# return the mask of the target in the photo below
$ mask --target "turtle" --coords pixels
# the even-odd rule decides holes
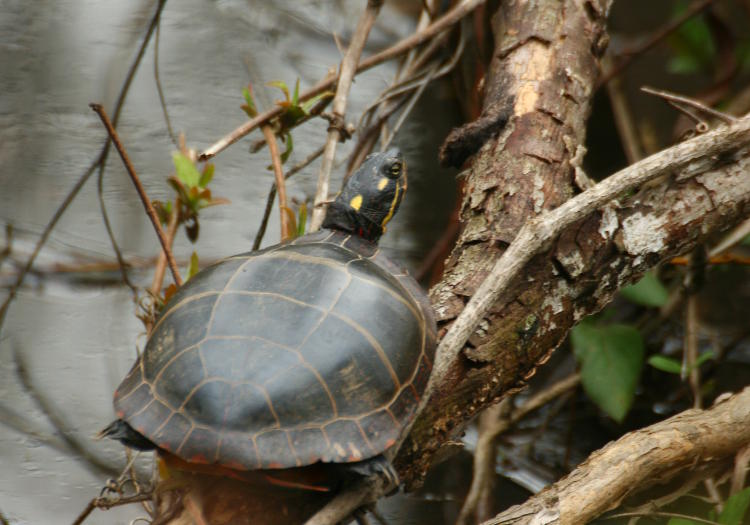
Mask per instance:
[[[382,460],[408,428],[428,381],[435,350],[436,326],[429,300],[419,284],[381,251],[377,243],[400,204],[407,187],[406,167],[400,150],[394,148],[368,156],[330,204],[321,230],[257,251],[231,256],[200,271],[177,291],[158,316],[144,350],[113,395],[117,419],[100,433],[137,449],[157,449],[159,453],[179,460],[184,467],[215,467],[234,472],[298,469],[317,464],[360,466],[372,460]]]

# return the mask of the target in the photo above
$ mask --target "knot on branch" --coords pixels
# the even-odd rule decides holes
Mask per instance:
[[[339,142],[344,142],[352,137],[355,128],[351,125],[347,125],[342,115],[336,112],[330,113],[323,112],[319,115],[330,123],[326,131],[330,132],[334,130],[338,131],[339,137]]]

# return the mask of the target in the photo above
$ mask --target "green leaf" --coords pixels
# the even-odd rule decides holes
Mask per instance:
[[[719,517],[718,522],[724,525],[741,525],[746,522],[744,518],[750,505],[750,486],[732,495],[726,500],[724,508]]]
[[[682,366],[680,362],[675,359],[660,355],[652,355],[648,360],[648,364],[659,370],[677,375],[681,374]]]
[[[597,326],[584,321],[572,330],[571,340],[575,354],[581,366],[581,382],[587,394],[598,406],[615,420],[621,422],[625,417],[632,403],[641,370],[643,365],[644,347],[640,332],[631,326],[619,324]]]
[[[634,303],[649,307],[662,307],[667,301],[670,293],[653,272],[646,273],[636,284],[623,287],[620,291],[623,297]]]
[[[204,167],[202,172],[198,183],[200,187],[205,188],[211,181],[214,175],[215,165],[211,163],[207,163]]]
[[[272,87],[276,87],[282,91],[285,97],[285,102],[289,103],[290,99],[289,90],[285,82],[281,81],[272,81],[267,83],[267,85]]]
[[[299,78],[297,78],[294,91],[292,98],[291,103],[294,107],[299,105],[299,88],[300,82]]]
[[[303,236],[305,233],[307,214],[307,205],[303,202],[300,206],[299,211],[299,215],[297,232],[297,236]]]
[[[199,261],[198,256],[196,251],[193,251],[191,256],[187,274],[187,280],[193,277],[199,270]]]
[[[710,351],[709,351],[700,355],[696,361],[694,365],[694,367],[700,367],[702,364],[711,359],[714,359],[714,353]]]
[[[321,100],[325,98],[332,98],[335,94],[330,91],[325,91],[311,98],[302,104],[301,107],[305,114],[305,115],[309,114],[310,110]]]
[[[180,152],[175,152],[173,155],[173,161],[175,166],[177,178],[189,189],[198,185],[200,178],[200,174],[191,160]]]

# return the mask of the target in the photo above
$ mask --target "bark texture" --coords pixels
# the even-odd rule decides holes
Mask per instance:
[[[750,441],[750,387],[707,410],[689,410],[656,424],[628,434],[591,455],[589,459],[564,478],[520,505],[514,506],[488,521],[484,525],[528,524],[571,525],[588,522],[609,509],[614,508],[630,493],[671,478],[677,471],[731,455]]]
[[[452,132],[442,150],[443,162],[457,164],[475,153],[466,177],[466,188],[461,215],[463,229],[448,263],[442,281],[430,292],[438,321],[444,326],[455,318],[503,251],[529,217],[558,206],[574,194],[574,167],[571,162],[584,139],[592,92],[599,70],[598,62],[606,47],[605,19],[610,0],[575,0],[553,1],[512,0],[503,2],[493,18],[495,48],[488,76],[482,116],[476,122]],[[565,277],[549,279],[553,272],[561,274],[560,265],[547,257],[536,257],[525,279],[501,299],[470,340],[464,359],[454,362],[450,384],[442,385],[436,399],[426,407],[396,460],[403,479],[419,479],[426,471],[432,454],[450,436],[452,430],[512,388],[558,345],[572,324],[573,313],[557,288],[568,283]]]
[[[408,486],[418,484],[441,446],[455,436],[475,414],[521,386],[549,356],[576,322],[606,306],[619,288],[634,281],[660,261],[686,251],[720,231],[740,222],[750,211],[750,159],[745,149],[721,156],[710,156],[657,182],[645,185],[637,195],[597,210],[565,230],[548,249],[534,257],[482,320],[458,358],[450,361],[448,373],[439,381],[396,458],[396,467]],[[493,21],[496,44],[483,115],[476,123],[452,133],[444,147],[448,159],[471,153],[478,136],[486,140],[470,161],[461,216],[463,229],[441,281],[430,294],[441,329],[447,329],[527,220],[559,205],[573,195],[577,153],[584,142],[585,124],[606,38],[604,23],[609,1],[504,1]],[[498,134],[491,123],[507,118],[507,124]]]

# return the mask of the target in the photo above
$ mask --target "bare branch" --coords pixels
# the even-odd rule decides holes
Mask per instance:
[[[182,281],[168,241],[161,226],[160,221],[144,189],[114,128],[102,106],[94,103],[89,106],[98,114],[104,125],[111,139],[122,159],[128,173],[140,197],[147,214],[153,226],[165,254],[175,283],[178,287],[182,285]]]
[[[337,144],[343,138],[342,129],[345,124],[344,120],[349,91],[363,50],[368,37],[382,6],[383,0],[368,0],[366,8],[359,20],[352,39],[341,64],[336,92],[332,105],[332,112],[334,119],[329,127],[322,161],[318,177],[318,181],[310,225],[310,232],[318,231],[325,217],[326,210],[324,205],[328,198],[328,192],[330,176],[334,161]]]
[[[705,410],[692,409],[650,426],[630,433],[593,454],[570,474],[520,505],[510,508],[484,524],[487,525],[539,523],[543,515],[545,524],[563,524],[587,523],[607,510],[615,507],[627,496],[658,482],[665,482],[681,470],[694,467],[697,463],[708,462],[733,454],[750,440],[750,387]]]
[[[485,1],[483,0],[465,0],[447,12],[440,18],[422,30],[404,39],[392,46],[363,60],[357,67],[356,72],[360,73],[407,52],[413,48],[420,45],[445,30],[449,28]],[[249,121],[232,131],[212,145],[199,155],[198,160],[206,160],[216,155],[243,137],[262,124],[282,114],[283,108],[277,106],[258,115]],[[300,95],[300,101],[305,101],[331,88],[337,81],[337,75],[332,73],[317,84]]]
[[[60,219],[94,172],[98,167],[102,172],[107,158],[111,142],[108,138],[97,157],[76,182],[45,227],[31,254],[11,288],[8,295],[0,308],[0,329],[1,331],[10,304],[15,297],[26,276],[30,271],[39,253]],[[150,21],[144,37],[136,56],[130,66],[115,103],[113,121],[115,128],[121,111],[134,76],[139,67],[150,39],[160,19],[166,0],[159,0],[154,14]]]
[[[274,183],[269,191],[263,216],[259,227],[253,242],[252,250],[254,251],[259,249],[265,233],[276,193],[276,184]],[[323,152],[325,146],[321,146],[307,157],[291,168],[285,175],[286,180],[303,169],[320,156]]]

